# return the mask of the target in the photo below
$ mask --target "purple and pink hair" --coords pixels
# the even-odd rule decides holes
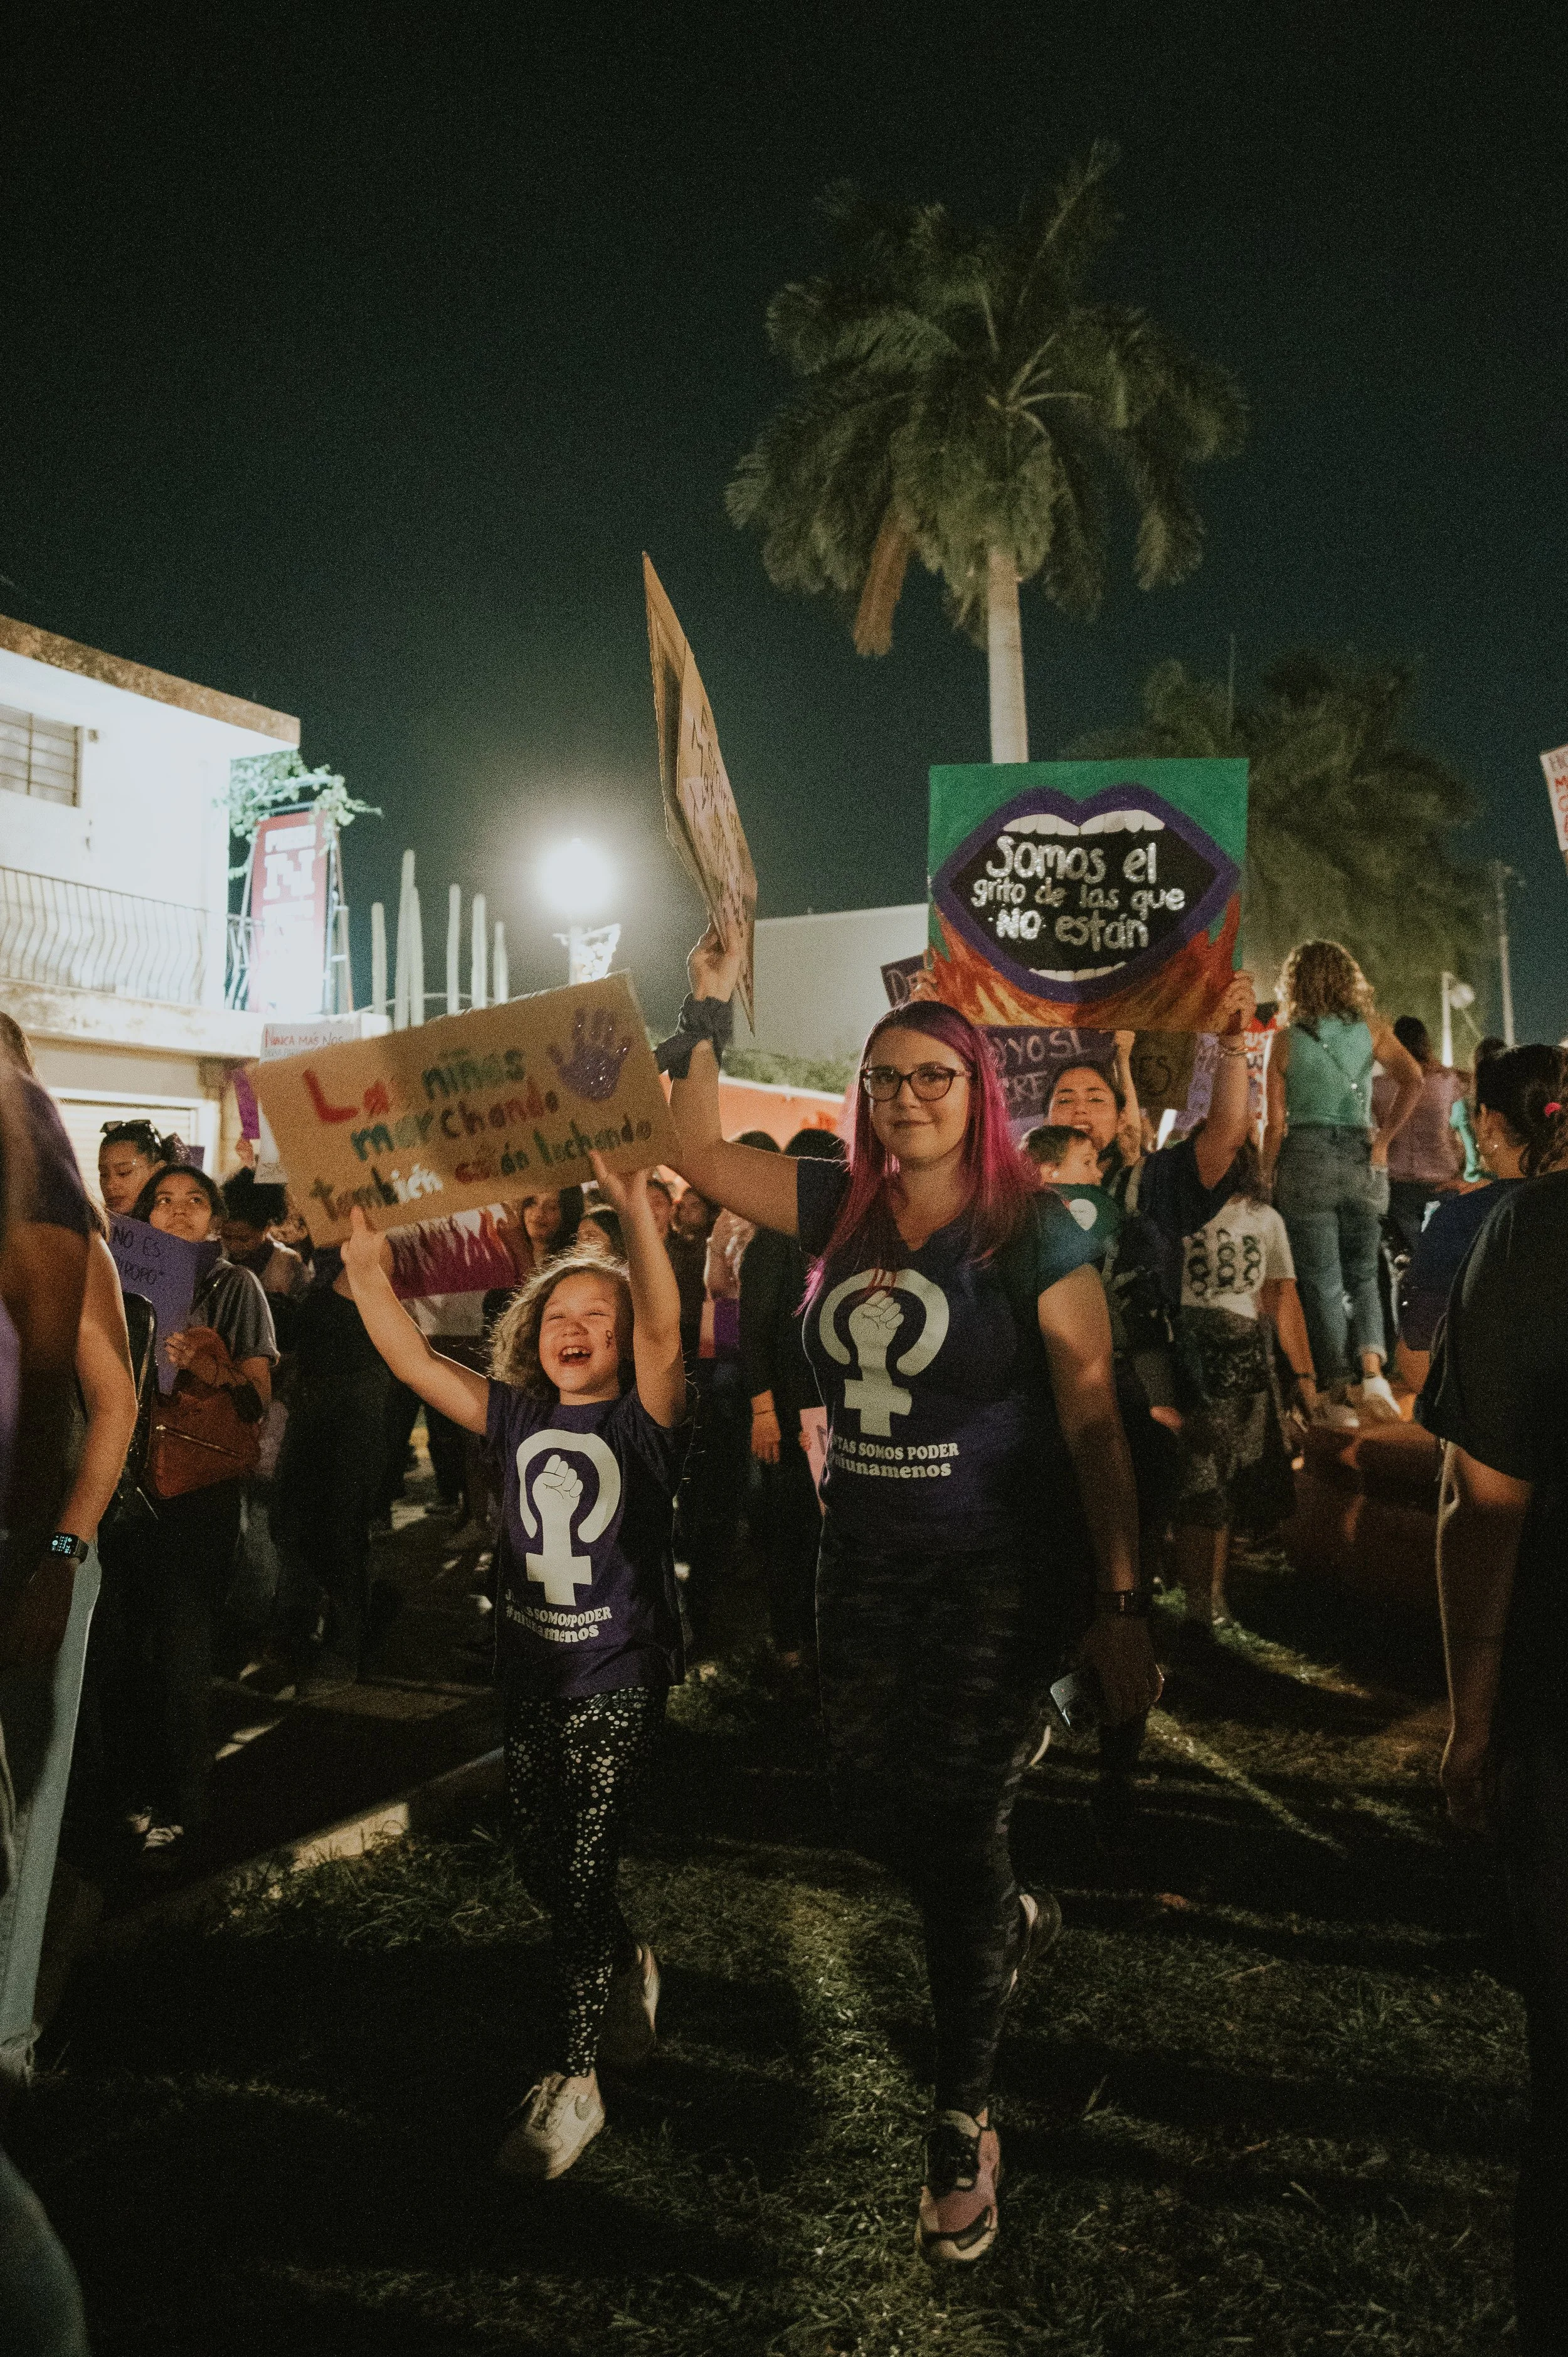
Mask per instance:
[[[970,1073],[969,1115],[963,1143],[963,1173],[967,1189],[972,1255],[986,1258],[1016,1234],[1037,1191],[1037,1175],[1012,1141],[1004,1095],[983,1033],[966,1017],[940,1001],[920,1000],[891,1012],[874,1027],[864,1047],[858,1071],[865,1070],[880,1040],[898,1030],[941,1040]],[[827,1260],[843,1246],[869,1241],[878,1250],[897,1251],[897,1234],[887,1194],[899,1165],[876,1135],[871,1104],[857,1074],[854,1124],[848,1156],[850,1184],[822,1256],[812,1268],[803,1307],[809,1307],[820,1292]]]

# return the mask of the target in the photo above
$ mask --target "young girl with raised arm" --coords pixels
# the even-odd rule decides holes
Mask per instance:
[[[521,1870],[552,1916],[558,2006],[549,2069],[529,2093],[497,2163],[510,2173],[544,2179],[564,2174],[605,2123],[596,2064],[639,2062],[653,2046],[660,1977],[651,1950],[629,1932],[617,1900],[618,1865],[628,1813],[650,1764],[669,1687],[684,1674],[671,1546],[672,1503],[685,1446],[686,1402],[677,1285],[650,1207],[647,1173],[617,1177],[594,1157],[599,1187],[618,1213],[627,1249],[625,1263],[568,1252],[527,1281],[496,1327],[489,1380],[436,1353],[392,1292],[389,1245],[355,1212],[343,1264],[368,1332],[395,1374],[431,1406],[483,1438],[503,1484],[498,1651],[505,1699],[506,1781]]]

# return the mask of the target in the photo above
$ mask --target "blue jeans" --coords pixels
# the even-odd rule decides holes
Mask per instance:
[[[0,1721],[16,1793],[16,1869],[10,1889],[0,1900],[0,2079],[23,2083],[30,2073],[36,1986],[65,1801],[82,1684],[89,1631],[102,1579],[95,1550],[75,1570],[68,1629],[53,1663],[42,1668],[16,1668],[0,1674]]]
[[[1290,1241],[1317,1382],[1326,1386],[1360,1374],[1359,1353],[1369,1350],[1387,1359],[1388,1345],[1378,1281],[1380,1221],[1389,1200],[1388,1173],[1371,1168],[1369,1135],[1362,1129],[1323,1125],[1292,1129],[1283,1140],[1276,1172],[1273,1201],[1283,1216]]]

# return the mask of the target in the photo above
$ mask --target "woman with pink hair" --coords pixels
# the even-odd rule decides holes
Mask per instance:
[[[939,1002],[917,1001],[875,1027],[864,1052],[848,1165],[770,1155],[723,1139],[716,1056],[728,1036],[736,965],[711,931],[693,952],[680,1029],[660,1050],[682,1140],[681,1171],[701,1193],[756,1224],[799,1239],[811,1265],[802,1337],[831,1417],[816,1611],[824,1727],[836,1792],[870,1848],[906,1876],[921,1912],[936,2031],[937,2086],[917,2229],[917,2247],[932,2262],[972,2262],[995,2241],[1000,2147],[988,2108],[1005,2006],[1029,1961],[1060,1929],[1055,1898],[1019,1889],[1008,1848],[1009,1820],[1023,1772],[1041,1743],[1047,1688],[1078,1637],[1111,1720],[1126,1721],[1150,1707],[1161,1689],[1139,1587],[1133,1480],[1116,1404],[1111,1329],[1090,1240],[1014,1148],[984,1039],[965,1017]]]

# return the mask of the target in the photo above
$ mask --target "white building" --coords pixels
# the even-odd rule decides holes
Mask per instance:
[[[811,1059],[857,1059],[867,1031],[889,1006],[881,967],[924,952],[928,932],[928,909],[921,903],[759,920],[756,927],[755,961],[757,1048],[774,1053]]]
[[[231,1159],[220,1128],[228,1072],[260,1050],[262,1021],[229,1003],[242,995],[237,922],[228,916],[230,760],[298,746],[299,721],[0,617],[0,1003],[30,1037],[41,1077],[59,1104],[90,1185],[103,1123],[144,1114],[204,1148],[209,1169]]]

